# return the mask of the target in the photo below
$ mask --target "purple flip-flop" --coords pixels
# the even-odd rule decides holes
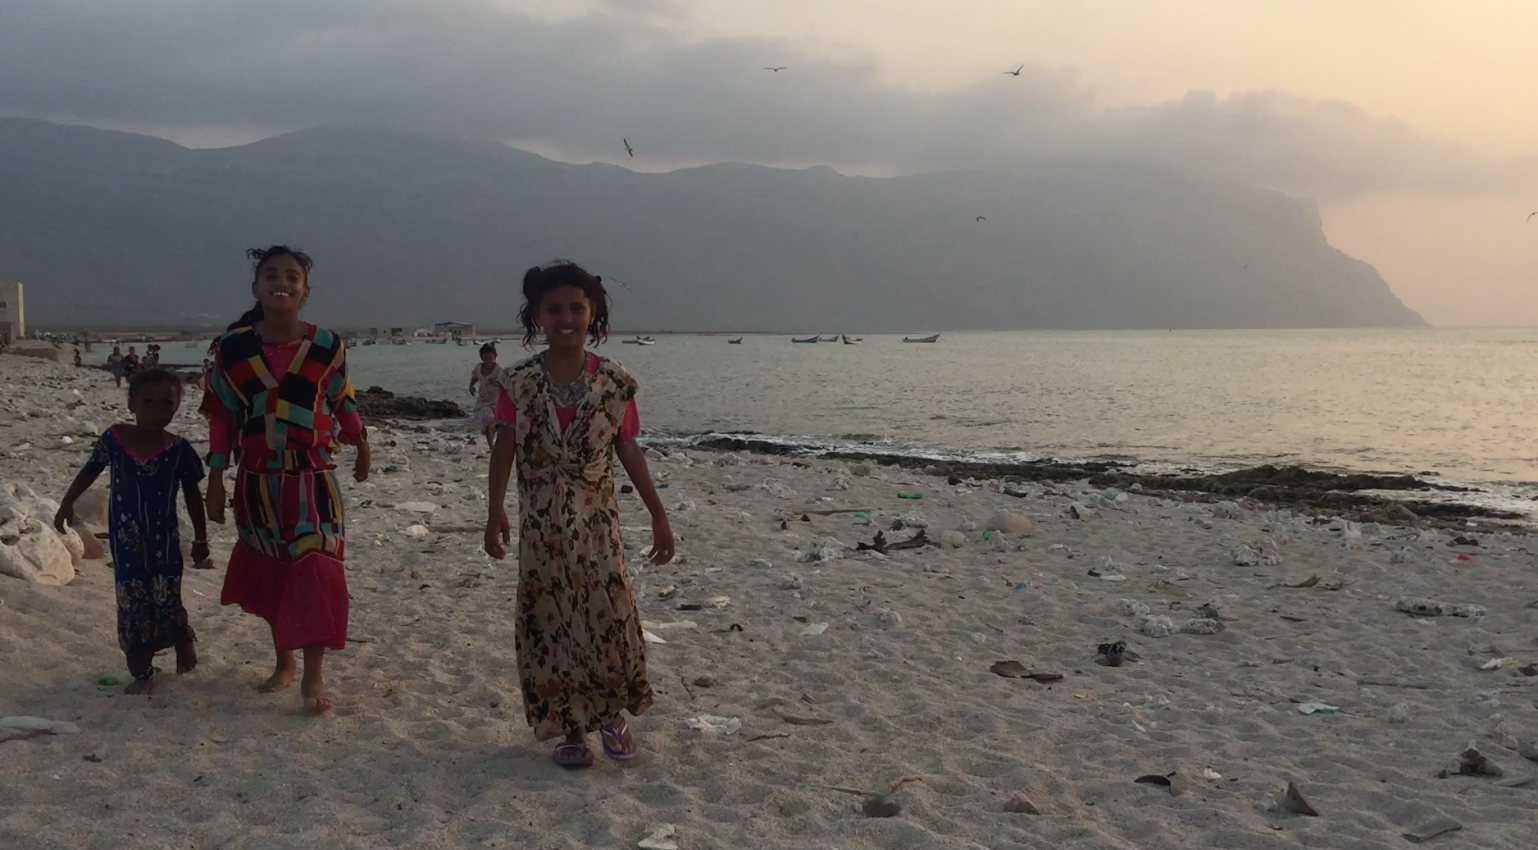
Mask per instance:
[[[600,731],[605,755],[612,760],[623,762],[635,758],[638,753],[638,748],[632,735],[627,745],[625,738],[628,732],[628,723],[621,717],[617,724],[603,726]]]

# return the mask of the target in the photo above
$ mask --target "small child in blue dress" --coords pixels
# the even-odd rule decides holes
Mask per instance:
[[[209,557],[203,497],[198,486],[204,475],[202,462],[190,443],[166,430],[180,407],[183,386],[180,377],[165,369],[154,368],[134,373],[128,387],[128,404],[136,422],[115,424],[99,438],[90,457],[63,498],[53,524],[62,534],[66,523],[74,524],[74,504],[105,469],[111,468],[109,534],[115,574],[118,640],[134,680],[126,689],[129,694],[150,694],[154,684],[154,655],[161,650],[175,647],[179,675],[196,667],[195,636],[180,595],[183,567],[176,499],[179,492],[184,499],[195,536],[190,553],[196,563]]]

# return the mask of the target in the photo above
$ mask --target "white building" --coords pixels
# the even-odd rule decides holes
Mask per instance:
[[[26,332],[24,318],[23,295],[23,287],[20,282],[8,281],[0,281],[0,342],[10,342],[23,338]]]

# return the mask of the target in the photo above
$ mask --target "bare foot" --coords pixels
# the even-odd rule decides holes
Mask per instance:
[[[285,689],[297,678],[297,669],[294,664],[278,666],[270,677],[257,686],[257,690],[263,693],[274,693]]]
[[[177,674],[186,674],[195,669],[198,663],[198,659],[193,641],[189,641],[176,646]]]
[[[322,716],[329,715],[334,707],[332,701],[325,695],[323,685],[319,683],[312,685],[305,683],[302,687],[304,710],[314,716]]]
[[[154,681],[153,676],[144,679],[137,678],[125,688],[124,693],[127,695],[151,695],[153,691]]]

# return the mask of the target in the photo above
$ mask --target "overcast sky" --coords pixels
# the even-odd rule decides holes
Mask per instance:
[[[994,165],[1065,151],[1114,154],[1237,177],[1320,200],[1332,242],[1377,266],[1404,300],[1438,324],[1538,324],[1538,220],[1523,222],[1538,206],[1537,3],[1530,0],[946,0],[101,0],[0,0],[0,113],[138,130],[196,146],[234,144],[318,123],[351,123],[497,138],[556,158],[660,169],[727,159],[797,166],[824,162],[847,172],[881,174]],[[636,160],[623,155],[622,136],[637,148]]]

